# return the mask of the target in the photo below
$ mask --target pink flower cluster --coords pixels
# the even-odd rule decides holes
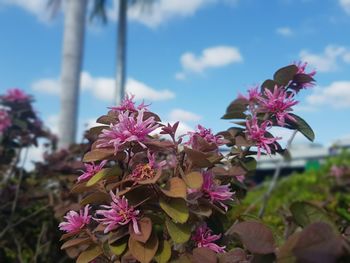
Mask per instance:
[[[276,138],[271,136],[267,136],[267,131],[271,126],[271,122],[269,121],[263,121],[259,126],[257,117],[253,116],[251,120],[247,120],[246,123],[247,131],[246,129],[246,134],[248,139],[254,142],[258,149],[258,158],[260,157],[261,153],[261,149],[265,150],[268,154],[271,154],[271,148],[277,149],[277,143],[276,145],[277,140],[282,139],[280,138]]]
[[[12,122],[8,113],[5,109],[0,109],[0,134],[4,133],[7,129],[7,128],[11,126]]]
[[[145,180],[154,178],[156,174],[156,169],[161,169],[166,165],[166,161],[165,160],[158,163],[155,158],[155,154],[152,154],[148,151],[147,153],[148,163],[145,164],[141,163],[137,164],[130,175],[129,178],[135,182],[137,182]]]
[[[189,145],[194,149],[197,149],[198,145],[197,136],[200,137],[206,141],[206,142],[215,144],[218,147],[225,144],[225,140],[220,136],[214,135],[211,130],[212,129],[208,129],[200,125],[198,125],[197,128],[197,130],[193,132],[188,132],[189,137],[189,141],[186,143]]]
[[[29,100],[30,98],[30,96],[24,93],[21,89],[15,88],[11,89],[9,89],[6,94],[1,97],[4,100],[10,102],[24,102]]]
[[[78,180],[78,182],[84,181],[89,179],[99,172],[100,171],[101,171],[103,167],[104,167],[107,162],[107,160],[103,160],[99,165],[93,164],[95,163],[88,164],[84,164],[85,168],[85,171],[82,172],[84,173],[80,175],[77,180]]]
[[[80,210],[79,213],[75,211],[69,211],[64,218],[68,221],[64,222],[59,223],[59,229],[63,231],[65,231],[69,233],[73,233],[78,232],[89,224],[91,219],[91,215],[89,215],[89,211],[90,209],[89,205],[86,205],[85,208]]]
[[[202,186],[200,190],[190,189],[189,192],[193,197],[195,199],[201,198],[205,198],[209,200],[212,204],[219,204],[227,212],[228,208],[225,202],[233,200],[233,198],[234,192],[231,192],[230,186],[229,184],[225,185],[220,185],[215,181],[213,173],[209,171],[206,171],[202,173],[203,177],[203,182]]]
[[[128,225],[126,224],[132,223],[133,230],[136,234],[140,234],[140,232],[137,220],[140,213],[140,211],[133,208],[133,206],[129,206],[128,201],[125,196],[119,197],[116,193],[115,195],[111,190],[110,195],[112,199],[110,206],[103,205],[102,208],[106,208],[103,210],[97,210],[95,214],[103,217],[101,218],[95,218],[95,220],[102,223],[102,224],[107,226],[104,231],[105,234],[121,226]]]
[[[119,113],[118,118],[119,121],[115,124],[110,124],[109,129],[104,129],[100,135],[97,144],[98,148],[113,147],[116,154],[124,145],[128,143],[137,143],[146,148],[143,142],[147,141],[150,133],[159,127],[153,116],[149,117],[144,121],[144,114],[145,110],[143,109],[131,114],[127,111]]]
[[[339,178],[347,174],[350,174],[350,170],[349,167],[344,166],[332,165],[331,169],[330,170],[330,175],[336,178]]]
[[[120,227],[132,223],[133,230],[136,234],[140,234],[139,226],[137,221],[140,211],[133,208],[133,206],[129,206],[128,201],[124,196],[120,197],[115,194],[111,191],[110,194],[112,201],[109,207],[106,205],[100,206],[105,209],[96,210],[96,215],[101,216],[98,218],[92,218],[96,221],[101,223],[106,226],[103,233],[107,233]],[[88,226],[92,217],[89,213],[90,208],[87,204],[84,209],[81,209],[79,213],[75,211],[69,211],[64,218],[67,220],[59,224],[59,229],[66,232],[71,233],[78,233],[82,229]]]
[[[252,88],[248,90],[248,95],[246,96],[240,95],[239,98],[245,100],[248,106],[248,112],[251,116],[246,119],[246,135],[248,140],[251,140],[258,149],[258,158],[261,154],[262,150],[270,155],[273,150],[277,150],[278,146],[277,141],[281,138],[276,138],[267,132],[272,126],[277,125],[283,127],[292,122],[296,122],[296,120],[292,114],[293,108],[299,102],[295,100],[295,95],[298,90],[302,88],[306,88],[312,86],[313,82],[301,83],[294,83],[293,79],[287,86],[281,86],[275,85],[273,89],[263,88],[263,91],[260,91],[258,86]],[[306,71],[307,63],[298,62],[297,67],[297,74],[302,74],[307,75],[312,78],[316,74],[315,70],[309,73],[304,72]]]
[[[261,103],[260,107],[262,112],[272,113],[275,117],[277,121],[277,124],[281,126],[285,126],[285,121],[286,119],[290,120],[294,122],[297,120],[288,113],[293,110],[292,107],[299,103],[294,100],[294,92],[288,92],[282,88],[280,88],[276,85],[273,92],[268,89],[264,89],[264,97],[260,97],[259,99]]]
[[[123,112],[127,111],[132,112],[136,112],[139,110],[143,110],[148,111],[147,107],[150,105],[146,105],[142,102],[137,108],[134,101],[135,95],[130,95],[132,96],[126,95],[125,97],[119,106],[108,107],[112,110],[116,112]]]
[[[213,243],[221,238],[221,234],[217,235],[213,234],[211,228],[210,230],[204,222],[204,224],[198,227],[195,233],[192,237],[192,239],[195,243],[197,247],[202,247],[210,249],[216,252],[217,253],[224,253],[226,247],[224,246],[220,246],[215,243]]]

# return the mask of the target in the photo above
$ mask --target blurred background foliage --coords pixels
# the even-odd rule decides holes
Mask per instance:
[[[321,207],[335,218],[339,226],[346,225],[346,222],[350,222],[350,214],[349,210],[350,200],[350,174],[348,169],[339,177],[332,175],[332,168],[337,167],[350,167],[350,151],[344,151],[339,155],[330,157],[319,167],[311,166],[302,173],[294,173],[279,180],[270,198],[263,217],[263,221],[273,229],[281,241],[285,230],[286,221],[290,215],[290,205],[298,201],[306,201]],[[230,212],[230,218],[234,221],[241,218],[247,218],[258,219],[258,212],[262,202],[262,197],[266,191],[271,181],[270,178],[266,178],[264,182],[248,191],[246,197],[242,200],[240,204],[232,208]]]

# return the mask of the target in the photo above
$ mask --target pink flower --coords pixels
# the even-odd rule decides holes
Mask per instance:
[[[222,206],[227,212],[228,208],[223,202],[225,201],[232,200],[233,200],[232,197],[235,193],[230,191],[230,186],[229,184],[225,185],[218,185],[214,180],[214,176],[211,172],[207,171],[203,172],[203,183],[201,191],[202,191],[204,197],[208,197],[212,203],[216,203],[216,202]]]
[[[261,98],[261,94],[259,90],[259,86],[254,86],[256,87],[250,87],[252,88],[248,89],[248,95],[246,96],[240,94],[238,97],[241,99],[245,99],[246,100],[250,103],[254,103],[255,102]]]
[[[69,211],[64,218],[68,221],[66,222],[62,222],[58,225],[60,230],[68,232],[68,233],[77,232],[83,228],[90,223],[91,215],[90,217],[89,212],[90,208],[89,205],[86,205],[85,208],[80,210],[79,214],[75,211]]]
[[[312,70],[311,72],[307,73],[306,74],[306,70],[308,63],[306,62],[298,61],[300,62],[296,63],[295,64],[298,68],[297,74],[305,74],[311,76],[309,77],[314,77],[316,74],[316,70]]]
[[[289,93],[282,88],[280,88],[276,85],[274,88],[273,94],[268,88],[264,90],[265,97],[260,98],[261,104],[261,110],[264,112],[272,113],[275,117],[279,126],[284,126],[286,119],[296,122],[295,118],[291,116],[288,112],[293,111],[292,107],[299,102],[294,100],[294,93],[290,92]]]
[[[155,158],[155,154],[151,154],[148,150],[147,155],[148,159],[148,163],[145,164],[139,163],[130,175],[130,179],[131,179],[136,182],[154,178],[156,174],[156,169],[161,169],[165,166],[166,162],[165,160],[158,163],[156,162]]]
[[[330,175],[335,177],[337,178],[341,177],[346,173],[346,169],[344,167],[340,167],[336,165],[333,165],[330,170]]]
[[[316,70],[312,70],[312,71],[307,73],[306,70],[308,63],[306,62],[301,62],[301,61],[297,63],[294,63],[298,68],[297,74],[305,74],[312,78],[316,75]],[[292,88],[297,92],[301,91],[300,90],[300,89],[312,87],[315,85],[314,81],[310,82],[300,83],[293,82],[295,83],[292,83]]]
[[[282,138],[266,137],[267,129],[271,126],[271,122],[269,121],[265,121],[258,125],[258,121],[255,115],[251,120],[247,120],[246,123],[247,130],[246,131],[247,138],[255,143],[258,149],[258,158],[260,157],[261,153],[261,149],[265,150],[268,154],[271,154],[271,147],[273,147],[277,149],[276,141]]]
[[[214,176],[212,172],[208,171],[206,171],[202,173],[203,179],[203,183],[201,189],[197,190],[198,189],[188,189],[188,193],[190,194],[190,199],[196,200],[200,198],[205,198],[209,200],[212,204],[216,203],[223,207],[226,212],[228,209],[227,205],[224,204],[225,201],[233,200],[232,195],[233,197],[234,193],[230,191],[230,186],[229,184],[225,185],[220,185],[214,180]]]
[[[128,225],[131,221],[133,229],[136,234],[140,234],[139,225],[138,227],[137,219],[140,212],[139,210],[135,210],[133,206],[129,206],[128,201],[124,196],[120,197],[115,194],[111,191],[110,193],[112,200],[110,206],[104,205],[100,207],[107,209],[108,210],[97,210],[95,214],[104,217],[102,218],[95,218],[95,220],[102,223],[102,224],[107,226],[104,231],[105,234],[121,226]]]
[[[142,147],[146,148],[143,142],[147,141],[150,133],[160,126],[155,121],[154,116],[152,116],[145,120],[143,120],[144,110],[138,110],[138,116],[131,115],[127,112],[120,112],[118,118],[119,122],[115,124],[110,124],[110,128],[102,130],[102,134],[100,134],[97,146],[99,148],[101,148],[113,146],[116,154],[120,149],[121,147],[128,143],[133,142],[140,144]]]
[[[225,144],[225,141],[222,136],[217,136],[212,133],[211,129],[207,129],[204,127],[200,125],[197,126],[197,131],[193,132],[188,132],[189,137],[189,141],[186,143],[189,145],[194,149],[198,148],[198,143],[196,137],[198,136],[204,139],[206,142],[215,144],[216,146],[220,146]]]
[[[135,103],[133,100],[135,96],[136,95],[131,95],[130,98],[127,94],[119,106],[109,107],[112,110],[118,112],[122,112],[127,111],[132,112],[136,112],[139,110],[143,110],[148,111],[146,107],[150,105],[145,105],[143,101],[139,106],[135,107]]]
[[[204,225],[199,226],[196,230],[195,234],[193,235],[192,239],[195,243],[197,247],[201,247],[208,248],[216,252],[217,253],[224,253],[226,247],[224,246],[220,246],[214,243],[216,241],[220,239],[221,238],[221,234],[218,235],[212,234],[212,230],[207,227],[206,223],[202,224]]]
[[[3,98],[1,99],[11,102],[23,102],[28,101],[30,97],[21,90],[17,88],[12,88],[14,89],[9,89],[5,95],[1,97]]]
[[[100,171],[101,171],[104,166],[107,162],[107,160],[103,160],[99,165],[95,165],[94,163],[88,164],[84,164],[85,168],[86,168],[82,175],[79,176],[77,180],[78,180],[78,182],[84,181],[89,179],[99,172]]]
[[[9,115],[7,111],[3,109],[0,109],[0,134],[2,134],[7,128],[11,126],[12,123]]]

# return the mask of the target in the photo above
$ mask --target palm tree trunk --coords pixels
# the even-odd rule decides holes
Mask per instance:
[[[60,134],[59,148],[66,148],[71,144],[75,142],[77,127],[80,77],[84,44],[85,19],[87,0],[67,0],[66,4],[64,24],[63,49],[61,75],[61,111],[59,125],[59,136]]]
[[[125,86],[126,64],[126,49],[127,27],[127,11],[128,7],[127,2],[129,0],[119,0],[119,6],[118,29],[117,53],[116,78],[116,82],[115,99],[116,105],[119,105],[121,101],[125,95]]]

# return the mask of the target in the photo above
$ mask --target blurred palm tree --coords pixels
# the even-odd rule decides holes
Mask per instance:
[[[138,6],[142,11],[146,11],[150,9],[156,0],[118,0],[118,16],[117,39],[116,66],[116,75],[114,100],[117,106],[125,96],[126,67],[126,55],[127,53],[126,49],[127,31],[127,15],[128,7],[133,7]],[[94,3],[90,18],[92,19],[96,17],[100,18],[105,24],[107,21],[106,9],[107,7],[107,0],[94,0]]]
[[[87,0],[70,0],[65,1],[63,46],[60,83],[61,87],[61,108],[59,122],[59,134],[60,138],[59,143],[59,148],[66,148],[71,144],[75,142],[77,128],[79,95],[80,78],[82,63],[84,44],[85,21],[87,6]],[[50,3],[56,10],[62,0],[51,0]]]
[[[79,96],[80,78],[84,46],[85,18],[87,11],[87,0],[65,0],[65,7],[64,30],[61,75],[61,109],[59,123],[59,133],[60,139],[59,144],[59,148],[66,148],[71,144],[75,142],[77,128]],[[117,106],[125,95],[126,63],[127,16],[128,7],[138,5],[144,10],[152,5],[157,0],[119,0],[118,16],[117,39],[116,70],[116,82],[114,100]],[[91,20],[95,18],[101,19],[103,23],[107,23],[107,17],[106,13],[107,5],[107,0],[92,0],[92,7],[90,15]],[[58,10],[62,0],[49,0],[48,2],[55,14]]]

